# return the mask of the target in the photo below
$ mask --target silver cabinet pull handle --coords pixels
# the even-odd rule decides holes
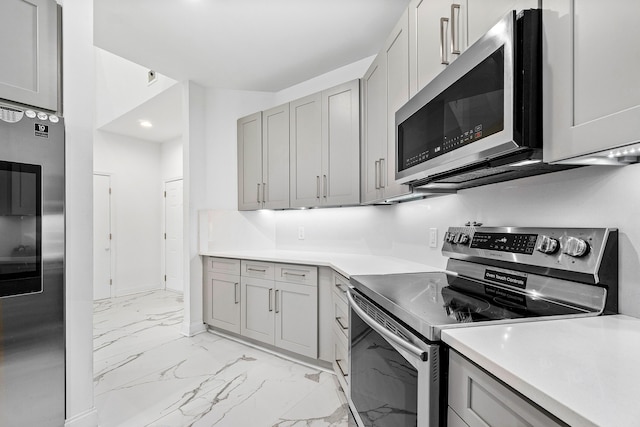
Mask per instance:
[[[346,294],[348,292],[343,288],[342,284],[338,283],[335,283],[335,285],[342,293]]]
[[[283,271],[283,275],[287,275],[301,277],[306,277],[306,274],[293,273],[285,271],[284,273]]]
[[[279,301],[278,296],[280,291],[279,290],[275,290],[275,313],[279,313],[280,312],[279,305]]]
[[[348,374],[346,373],[345,372],[341,365],[342,360],[340,359],[336,359],[335,361],[343,377],[348,377]]]
[[[257,185],[257,203],[258,203],[262,202],[260,200],[260,188],[261,184],[259,182]]]
[[[456,55],[460,54],[459,38],[460,26],[456,23],[459,23],[460,19],[460,4],[455,4],[455,3],[451,5],[451,14],[450,18],[451,26],[451,53]],[[457,20],[456,17],[456,10],[457,12]]]
[[[268,184],[264,183],[262,185],[262,201],[265,202],[266,202],[265,191],[266,193],[266,185]]]
[[[327,175],[323,175],[323,197],[326,198],[327,198],[327,185],[328,187]]]
[[[449,19],[444,17],[440,18],[440,46],[441,64],[446,65],[450,64],[447,58],[446,40],[446,36],[447,30],[444,28],[446,23],[448,28]]]
[[[273,290],[271,287],[268,292],[268,299],[269,305],[268,303],[269,308],[269,312],[271,312],[273,311],[272,302],[272,296]]]
[[[380,188],[385,188],[386,186],[386,181],[385,176],[386,178],[385,167],[385,160],[386,159],[382,158],[380,160]]]
[[[239,287],[239,283],[235,283],[234,286],[234,300],[235,304],[238,304],[239,302],[238,291]]]
[[[341,317],[336,317],[335,319],[336,321],[343,330],[348,330],[348,326],[345,326],[342,322]]]
[[[317,178],[317,189],[316,198],[320,198],[320,176],[315,177]]]
[[[375,161],[375,189],[380,189],[379,180],[379,160]]]
[[[266,269],[258,269],[250,267],[247,267],[247,271],[262,272],[262,273],[266,272]]]

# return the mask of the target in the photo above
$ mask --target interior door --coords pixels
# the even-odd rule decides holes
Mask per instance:
[[[112,235],[111,226],[111,217],[110,176],[106,175],[95,174],[93,182],[94,202],[94,233],[93,237],[94,247],[94,253],[93,258],[94,262],[93,277],[94,300],[102,299],[111,297],[112,277],[111,273],[112,267],[112,255],[111,239]]]
[[[166,289],[181,292],[183,292],[183,179],[165,182],[165,189],[165,283]]]

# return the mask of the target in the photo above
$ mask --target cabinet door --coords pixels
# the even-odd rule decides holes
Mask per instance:
[[[552,418],[511,390],[452,350],[449,356],[449,384],[448,399],[449,405],[462,419],[465,423],[472,427],[503,426],[546,426],[551,427],[560,425]]]
[[[270,344],[274,344],[274,300],[275,282],[271,280],[267,280],[247,277],[241,277],[241,284],[242,303],[241,318],[241,335],[261,341]]]
[[[380,185],[380,160],[385,154],[387,138],[387,128],[388,122],[386,115],[387,96],[386,89],[386,55],[379,54],[375,59],[362,79],[362,104],[363,108],[362,115],[362,127],[363,131],[362,148],[362,165],[361,188],[362,202],[367,203],[376,201],[382,198],[382,191]]]
[[[359,79],[344,84],[322,92],[322,166],[321,189],[321,204],[327,206],[350,205],[356,205],[360,203],[360,191],[359,187],[360,131]]]
[[[292,283],[276,282],[275,299],[275,346],[313,358],[318,358],[318,315],[317,286],[311,286]]]
[[[258,112],[249,116],[239,119],[237,124],[238,152],[238,210],[253,210],[262,208],[262,113]]]
[[[396,155],[396,135],[395,112],[408,101],[410,96],[409,53],[409,25],[408,10],[402,16],[391,35],[386,44],[383,53],[386,57],[386,81],[387,93],[386,102],[387,136],[385,149],[386,153],[383,158],[383,162],[380,166],[381,172],[381,180],[380,184],[383,189],[383,197],[386,199],[411,192],[409,186],[395,183]]]
[[[0,5],[0,55],[2,61],[0,68],[0,97],[5,99],[54,111],[58,110],[58,46],[57,5],[54,0],[1,0]]]
[[[637,128],[640,121],[640,85],[638,81],[638,70],[640,66],[640,28],[637,24],[637,18],[640,14],[640,2],[633,0],[624,0],[612,2],[581,0],[543,1],[543,55],[545,59],[543,67],[544,139],[544,160],[556,161],[636,142],[640,140]]]
[[[239,334],[240,332],[240,315],[241,299],[240,276],[231,275],[216,273],[206,273],[204,312],[205,310],[205,322],[210,325],[216,327]]]
[[[262,186],[262,193],[263,207],[270,209],[289,208],[289,103],[263,112],[262,129],[263,140],[262,145],[262,171],[263,175]]]
[[[411,97],[425,86],[449,64],[457,58],[459,53],[465,50],[467,45],[467,35],[466,0],[457,0],[453,2],[449,0],[412,0],[409,6],[409,15],[412,47],[411,48]]]
[[[321,129],[322,121],[321,94],[317,93],[290,103],[290,207],[310,207],[319,206],[320,202],[321,158],[322,154],[321,143]]]
[[[540,7],[541,0],[493,0],[489,1],[483,0],[467,0],[468,38],[468,46],[474,43],[488,31],[510,11],[513,10],[520,11],[524,9],[536,8]]]

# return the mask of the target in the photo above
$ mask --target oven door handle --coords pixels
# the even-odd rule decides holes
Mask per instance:
[[[398,345],[416,357],[423,361],[428,361],[428,353],[409,342],[399,337],[386,329],[373,319],[363,310],[359,307],[349,291],[347,294],[347,298],[351,307],[362,320],[370,326],[370,327],[381,335],[387,340]]]

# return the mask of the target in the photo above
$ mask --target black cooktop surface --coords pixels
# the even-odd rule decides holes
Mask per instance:
[[[360,276],[351,277],[351,283],[355,288],[379,306],[422,335],[428,340],[439,340],[441,329],[469,324],[481,324],[485,322],[514,321],[544,316],[584,315],[598,314],[589,309],[565,304],[538,296],[535,292],[529,292],[525,289],[512,288],[467,278],[445,272],[422,273]]]

